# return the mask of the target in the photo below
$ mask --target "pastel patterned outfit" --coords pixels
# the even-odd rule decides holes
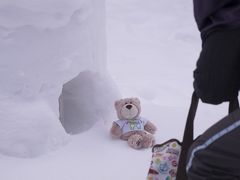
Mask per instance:
[[[114,122],[119,125],[122,130],[122,134],[125,134],[129,132],[136,131],[144,131],[144,126],[145,126],[147,122],[148,121],[141,117],[136,118],[138,119],[132,120],[119,120]]]

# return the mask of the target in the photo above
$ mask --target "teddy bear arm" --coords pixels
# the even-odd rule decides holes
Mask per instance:
[[[144,127],[145,130],[150,133],[153,134],[156,132],[157,128],[156,127],[152,122],[148,121]]]
[[[123,134],[122,133],[120,126],[114,122],[113,123],[113,124],[110,131],[112,136],[116,138],[121,138],[119,137]]]

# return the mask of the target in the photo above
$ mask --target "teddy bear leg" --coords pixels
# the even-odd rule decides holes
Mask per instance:
[[[151,147],[155,145],[155,139],[153,135],[151,134],[145,134],[144,136],[143,134],[143,139],[142,146],[143,148],[147,148]]]
[[[143,137],[142,136],[138,134],[133,134],[135,135],[131,135],[128,139],[128,142],[129,146],[135,149],[139,149],[142,148]]]

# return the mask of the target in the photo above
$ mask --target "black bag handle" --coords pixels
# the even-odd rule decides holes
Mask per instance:
[[[186,169],[186,165],[187,155],[188,151],[194,140],[194,121],[198,105],[199,101],[199,99],[196,94],[196,92],[193,92],[192,97],[191,104],[189,110],[185,127],[183,139],[182,144],[182,148],[180,157],[179,162],[178,169],[177,173],[176,180],[187,180]],[[234,111],[234,110],[239,109],[239,104],[238,97],[235,98],[229,102],[229,114]]]
[[[238,109],[239,109],[239,103],[238,98],[233,99],[231,102],[230,100],[229,107],[229,114]]]

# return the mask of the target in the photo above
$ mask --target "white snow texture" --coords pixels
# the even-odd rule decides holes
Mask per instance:
[[[130,148],[125,141],[112,139],[109,132],[112,122],[117,119],[113,106],[113,102],[118,96],[118,89],[123,97],[137,97],[141,100],[142,108],[142,116],[150,120],[159,128],[155,135],[157,143],[162,143],[171,138],[177,138],[181,140],[192,92],[192,75],[200,50],[201,45],[200,36],[193,18],[193,8],[192,1],[186,0],[105,0],[76,0],[0,0],[0,180],[142,180],[146,178],[151,159],[151,149],[137,151]],[[195,136],[199,135],[212,124],[227,114],[227,105],[219,106],[210,106],[200,103],[195,122]],[[60,123],[59,118],[58,99],[61,93],[60,104]]]
[[[101,104],[103,102],[113,103],[115,95],[111,79],[107,76],[106,65],[105,10],[105,4],[103,0],[72,0],[69,4],[69,0],[47,0],[49,1],[35,0],[30,1],[24,0],[2,0],[0,4],[0,85],[0,124],[1,128],[0,133],[0,153],[7,155],[21,157],[35,157],[58,147],[66,143],[68,138],[59,120],[59,112],[58,98],[60,95],[63,84],[70,80],[75,84],[74,89],[64,88],[64,90],[72,93],[69,95],[62,94],[71,99],[75,103],[73,107],[68,104],[62,106],[60,110],[71,109],[72,116],[66,112],[64,122],[70,132],[68,124],[72,122],[71,117],[75,117],[74,134],[89,128],[99,120],[106,120],[113,111],[113,108],[103,108]],[[83,86],[88,87],[90,82],[86,81],[90,79],[92,88],[89,88],[84,92]],[[88,73],[80,73],[80,72],[88,71]],[[104,97],[100,94],[108,94]],[[81,128],[77,131],[76,127]],[[98,95],[96,93],[99,88]]]

